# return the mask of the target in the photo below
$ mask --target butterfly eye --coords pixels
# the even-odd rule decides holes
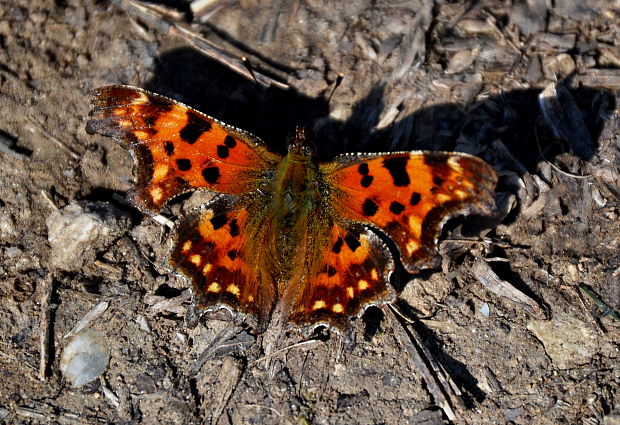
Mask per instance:
[[[316,147],[314,143],[312,141],[308,140],[307,139],[306,143],[303,148],[303,153],[308,156],[314,156],[316,153]]]

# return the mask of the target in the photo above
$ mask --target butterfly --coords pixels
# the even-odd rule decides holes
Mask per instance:
[[[366,307],[393,301],[396,297],[389,279],[395,268],[394,255],[383,241],[387,237],[393,242],[404,268],[411,273],[436,265],[438,237],[444,223],[453,216],[470,212],[488,214],[494,208],[493,193],[498,178],[492,167],[477,157],[465,153],[420,151],[368,154],[343,154],[326,163],[318,162],[307,131],[298,127],[288,146],[288,154],[284,156],[269,151],[262,141],[249,133],[225,124],[177,101],[130,86],[109,86],[96,89],[92,96],[93,107],[86,126],[87,133],[112,137],[130,150],[134,159],[136,182],[127,199],[144,213],[156,214],[174,197],[193,190],[208,190],[218,193],[213,199],[179,219],[171,232],[168,265],[191,279],[195,306],[200,310],[226,308],[251,318],[263,329],[276,314],[287,324],[309,328],[326,325],[342,331],[350,328],[352,318],[360,315]]]

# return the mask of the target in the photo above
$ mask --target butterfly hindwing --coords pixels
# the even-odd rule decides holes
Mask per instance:
[[[328,234],[327,243],[321,249],[322,254],[316,266],[309,267],[298,281],[290,283],[296,288],[297,297],[292,303],[289,319],[292,323],[303,326],[322,324],[327,324],[340,329],[348,329],[351,317],[357,316],[368,305],[392,301],[394,297],[394,290],[388,282],[394,267],[392,257],[387,247],[376,234],[361,224],[351,223],[331,223],[327,229]],[[288,300],[286,294],[282,300]]]
[[[274,283],[269,274],[269,270],[261,270],[255,266],[260,262],[256,238],[260,238],[253,220],[251,204],[239,197],[230,195],[219,195],[208,203],[195,209],[179,220],[172,234],[168,261],[170,265],[189,277],[192,281],[195,305],[201,310],[220,307],[227,307],[263,321],[267,320],[274,303],[275,291]]]
[[[208,189],[222,193],[239,194],[255,189],[261,176],[267,171],[272,169],[279,160],[278,156],[267,151],[262,142],[253,136],[222,123],[174,100],[132,86],[109,86],[96,89],[93,95],[93,109],[86,127],[87,133],[110,136],[130,148],[134,158],[137,177],[135,189],[130,193],[130,197],[137,206],[151,212],[158,212],[169,199],[193,189]]]
[[[372,225],[380,229],[392,239],[400,250],[402,262],[409,272],[415,272],[422,268],[432,266],[437,254],[437,240],[443,224],[449,217],[468,212],[487,213],[492,210],[494,188],[498,179],[491,166],[475,156],[459,153],[435,152],[405,152],[399,153],[368,155],[343,155],[333,162],[322,166],[328,182],[333,189],[332,203],[335,213],[348,219]]]

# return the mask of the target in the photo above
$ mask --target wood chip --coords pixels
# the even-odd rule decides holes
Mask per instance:
[[[108,301],[102,301],[94,307],[80,319],[72,329],[65,335],[64,335],[63,339],[69,338],[75,335],[84,329],[89,326],[106,311],[109,305]]]
[[[235,389],[241,378],[243,370],[240,364],[233,357],[226,357],[219,375],[218,384],[217,398],[215,401],[215,407],[211,422],[211,424],[217,424],[229,401],[231,399]],[[208,406],[202,406],[202,408],[206,410]]]
[[[474,263],[472,267],[472,272],[478,281],[486,288],[493,293],[500,296],[508,299],[523,306],[529,314],[538,319],[546,319],[546,315],[543,309],[531,298],[506,281],[499,278],[495,272],[491,268],[484,260],[478,258]]]

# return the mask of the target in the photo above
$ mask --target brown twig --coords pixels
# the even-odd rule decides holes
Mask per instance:
[[[397,311],[393,305],[386,304],[381,308],[391,324],[398,341],[408,354],[413,363],[422,376],[427,385],[429,391],[434,398],[435,402],[443,411],[448,419],[453,422],[456,418],[455,407],[461,407],[462,403],[458,394],[456,394],[453,387],[448,383],[449,379],[444,377],[441,369],[432,356],[420,342],[412,328],[406,328],[396,316],[393,311]]]
[[[285,90],[290,87],[253,69],[253,75],[246,67],[241,59],[216,46],[211,42],[190,29],[184,25],[175,21],[178,17],[170,16],[167,9],[164,11],[155,8],[150,4],[145,3],[135,0],[117,0],[115,3],[122,9],[130,15],[138,18],[142,21],[157,28],[160,32],[170,34],[179,37],[187,42],[191,46],[202,53],[248,79],[254,81],[254,78],[261,86],[268,87],[273,86]]]
[[[46,278],[42,279],[40,289],[41,293],[40,310],[39,341],[40,356],[39,369],[39,379],[45,382],[48,367],[50,339],[51,331],[51,301],[53,289],[53,280],[49,274]]]
[[[170,34],[180,37],[197,50],[214,60],[222,64],[251,81],[255,81],[265,87],[273,86],[285,90],[289,88],[288,85],[275,80],[261,73],[254,69],[251,73],[242,60],[228,53],[212,44],[211,42],[192,31],[178,24],[175,24],[168,29]]]
[[[31,116],[27,116],[28,120],[44,135],[48,138],[63,150],[69,154],[73,159],[79,159],[80,155],[70,148],[62,141],[57,137],[52,134],[45,129],[41,123]]]

